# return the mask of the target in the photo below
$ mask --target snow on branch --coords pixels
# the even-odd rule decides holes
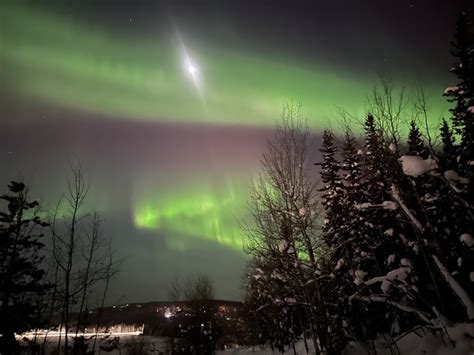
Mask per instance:
[[[399,158],[399,160],[402,165],[403,174],[414,177],[417,177],[438,168],[438,164],[434,159],[430,157],[426,159],[421,158],[423,157],[417,156],[404,155]]]
[[[447,181],[452,184],[452,183],[457,184],[457,183],[466,185],[469,184],[470,180],[467,178],[459,176],[459,175],[456,171],[452,170],[448,170],[444,172],[444,176]]]
[[[429,324],[434,324],[433,320],[430,319],[429,315],[422,311],[413,307],[406,305],[390,299],[388,297],[380,295],[372,295],[368,296],[356,296],[355,298],[362,301],[371,302],[376,302],[385,303],[395,307],[406,312],[417,314],[420,319]]]
[[[459,86],[451,86],[447,87],[444,91],[444,95],[448,95],[452,93],[455,93],[460,90]]]
[[[378,282],[382,282],[381,289],[384,294],[387,294],[390,290],[392,284],[395,280],[404,281],[407,279],[412,270],[409,266],[403,266],[393,270],[389,272],[384,276],[375,277],[371,279],[366,281],[365,284],[369,286],[374,284]]]
[[[355,208],[359,210],[369,209],[374,208],[382,208],[386,210],[394,210],[398,209],[398,205],[393,201],[384,201],[384,202],[380,204],[364,203],[354,205]]]

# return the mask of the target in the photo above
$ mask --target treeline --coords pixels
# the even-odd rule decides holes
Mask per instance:
[[[110,239],[101,232],[102,219],[99,213],[86,211],[85,206],[90,184],[79,164],[71,167],[67,182],[67,190],[52,210],[44,210],[39,202],[30,198],[30,192],[24,183],[12,181],[8,186],[9,193],[0,196],[0,354],[16,354],[23,350],[29,353],[50,353],[53,347],[56,353],[86,353],[88,345],[81,333],[88,324],[88,309],[91,305],[99,310],[95,329],[99,329],[101,314],[113,276],[119,271],[121,262],[114,254]],[[42,329],[40,336],[34,335],[27,345],[27,349],[21,349],[14,335],[29,331],[35,333]],[[59,332],[53,339],[48,338],[49,332]],[[93,341],[96,348],[97,336]]]
[[[245,287],[248,331],[246,342],[250,344],[268,344],[279,351],[293,346],[301,339],[308,350],[313,345],[315,353],[339,354],[351,340],[366,344],[368,354],[376,352],[374,340],[384,334],[396,351],[396,338],[419,327],[435,333],[450,343],[446,327],[455,322],[472,322],[474,318],[474,229],[474,39],[467,14],[462,14],[458,22],[453,53],[457,62],[452,71],[457,79],[457,84],[446,89],[444,95],[453,105],[450,120],[443,120],[437,133],[429,125],[427,103],[422,89],[410,98],[403,92],[397,95],[388,80],[372,93],[369,112],[363,123],[363,134],[360,138],[349,128],[355,124],[346,114],[343,135],[336,135],[328,129],[323,133],[321,148],[320,177],[311,172],[310,143],[311,136],[298,107],[288,106],[284,112],[283,119],[262,160],[263,173],[252,185],[251,209],[254,223],[246,229],[248,239],[246,251],[251,255]],[[408,103],[413,103],[411,112],[407,108]]]

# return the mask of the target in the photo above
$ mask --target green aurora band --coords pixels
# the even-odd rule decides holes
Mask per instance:
[[[294,99],[302,101],[304,114],[308,117],[312,128],[318,130],[328,126],[329,118],[334,117],[335,109],[342,108],[354,115],[362,115],[365,111],[366,94],[376,81],[375,77],[362,73],[358,75],[317,63],[305,63],[287,59],[285,55],[246,54],[245,50],[237,51],[189,40],[183,43],[190,51],[202,74],[202,98],[185,74],[176,35],[159,34],[154,39],[113,35],[101,29],[88,26],[69,17],[65,18],[30,7],[20,6],[9,1],[2,5],[3,32],[1,58],[8,87],[19,96],[65,108],[90,111],[127,119],[261,126],[273,126],[279,117],[285,100]],[[439,97],[443,87],[427,82],[425,86],[428,97]],[[437,116],[446,109],[446,105],[432,107]]]
[[[157,229],[168,232],[171,236],[165,240],[170,248],[176,250],[184,250],[200,246],[203,239],[223,245],[238,251],[242,251],[242,230],[237,219],[245,214],[246,199],[248,195],[248,187],[244,185],[238,186],[230,183],[225,186],[211,187],[211,185],[200,183],[187,190],[176,188],[181,192],[165,193],[142,193],[137,197],[134,212],[134,225],[140,229]]]

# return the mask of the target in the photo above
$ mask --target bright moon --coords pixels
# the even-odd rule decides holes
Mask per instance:
[[[197,66],[195,61],[191,59],[185,46],[179,37],[181,52],[181,58],[184,72],[193,83],[202,101],[204,106],[206,106],[204,100],[202,89],[201,77],[202,75],[198,65]],[[206,109],[207,112],[207,106]]]
[[[197,68],[192,65],[193,64],[188,64],[188,68],[187,68],[189,73],[194,77],[198,72]]]
[[[198,90],[200,89],[199,80],[199,70],[196,65],[192,62],[187,53],[185,51],[184,56],[184,61],[185,69],[190,76]]]

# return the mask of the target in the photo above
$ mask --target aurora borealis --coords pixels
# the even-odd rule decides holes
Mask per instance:
[[[110,234],[127,263],[112,297],[141,301],[165,299],[169,281],[177,274],[198,271],[208,274],[215,281],[218,297],[236,299],[245,258],[242,249],[242,233],[238,221],[245,218],[250,178],[257,174],[261,154],[285,103],[292,99],[301,101],[316,141],[319,132],[326,127],[338,128],[337,109],[342,108],[354,115],[363,115],[366,110],[366,97],[381,73],[388,73],[396,83],[413,89],[420,80],[431,100],[430,117],[436,123],[448,106],[440,97],[450,78],[449,46],[457,13],[468,1],[435,3],[431,1],[363,2],[281,1],[202,1],[33,1],[1,1],[0,8],[0,86],[2,113],[0,128],[1,185],[21,174],[44,203],[52,203],[65,187],[65,173],[68,159],[79,158],[93,181],[87,209],[100,209],[106,218],[105,232]],[[192,85],[183,55],[183,47],[191,60],[199,78],[199,85]]]

